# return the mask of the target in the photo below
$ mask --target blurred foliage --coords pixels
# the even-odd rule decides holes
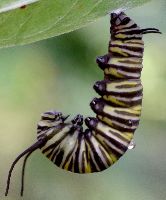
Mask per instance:
[[[77,31],[31,45],[0,50],[0,89],[1,93],[0,104],[1,116],[0,114],[1,136],[0,144],[1,146],[0,156],[1,162],[0,169],[0,195],[2,199],[19,200],[21,162],[16,167],[13,173],[10,192],[7,198],[3,197],[8,170],[12,162],[17,155],[36,140],[36,124],[39,119],[42,112],[51,109],[61,110],[65,113],[74,115],[80,113],[86,115],[94,115],[90,109],[89,104],[90,100],[96,95],[92,88],[95,81],[103,79],[103,73],[95,63],[95,56],[106,54],[109,35],[109,18],[107,16],[97,22]],[[157,35],[151,34],[144,36],[145,45],[144,68],[142,74],[142,80],[144,87],[143,112],[140,125],[135,135],[135,140],[137,145],[135,149],[126,153],[115,165],[102,173],[83,175],[74,174],[61,170],[54,165],[38,151],[33,154],[27,166],[25,192],[23,199],[27,200],[31,199],[40,200],[66,199],[71,200],[104,200],[108,199],[119,200],[154,200],[158,199],[162,200],[166,200],[166,167],[165,143],[166,137],[166,106],[165,102],[166,90],[166,61],[165,57],[166,45],[166,35],[165,13],[166,3],[163,1],[153,1],[143,6],[126,12],[142,27],[155,27],[160,29],[164,35]]]
[[[91,22],[93,22],[100,17],[105,16],[109,12],[120,7],[133,8],[131,7],[137,6],[149,1],[149,0],[91,0],[92,1],[86,0],[82,1],[82,0],[45,0],[0,0],[0,23],[1,27],[0,32],[0,48],[5,47],[12,46],[20,44],[25,44],[30,43],[69,32],[80,28],[86,25]]]

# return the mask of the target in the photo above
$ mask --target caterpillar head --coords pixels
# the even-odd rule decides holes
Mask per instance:
[[[69,116],[70,115],[66,116],[62,116],[64,115],[60,112],[54,111],[46,111],[48,112],[44,112],[41,116],[41,120],[38,122],[37,127],[37,137],[38,139],[45,135],[47,133],[48,135],[48,131],[50,131],[54,129],[56,129],[54,128],[58,126],[57,125],[63,124],[65,121]]]
[[[52,110],[54,111],[48,111],[44,112],[41,116],[41,120],[52,122],[57,122],[55,123],[64,122],[69,116],[70,115],[66,116],[63,116],[61,112],[59,112]]]

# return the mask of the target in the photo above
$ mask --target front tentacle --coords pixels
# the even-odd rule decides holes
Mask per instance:
[[[46,140],[44,137],[43,139],[38,141],[24,151],[16,158],[12,164],[8,174],[7,183],[5,195],[6,197],[8,194],[10,184],[10,180],[11,178],[12,172],[14,168],[17,163],[24,155],[34,152],[34,151],[42,146],[44,146],[46,142]]]
[[[20,196],[23,196],[24,189],[24,185],[25,171],[27,160],[29,157],[33,152],[34,151],[30,151],[26,156],[24,159],[22,167],[21,180],[21,187]]]

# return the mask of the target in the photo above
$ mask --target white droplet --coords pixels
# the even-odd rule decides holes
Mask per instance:
[[[135,148],[136,144],[133,139],[132,141],[131,139],[130,145],[129,143],[128,149],[131,150]]]

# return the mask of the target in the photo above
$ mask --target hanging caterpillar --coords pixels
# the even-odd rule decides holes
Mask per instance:
[[[99,172],[105,170],[117,161],[127,150],[133,138],[133,135],[138,126],[141,114],[142,94],[142,90],[143,90],[140,78],[141,74],[143,53],[144,49],[143,34],[152,33],[161,33],[157,28],[150,28],[142,29],[123,12],[113,12],[111,15],[111,29],[110,27],[111,38],[109,44],[108,52],[106,55],[97,57],[97,64],[104,72],[104,80],[96,82],[94,86],[95,91],[102,97],[98,98],[94,98],[90,104],[91,108],[96,114],[96,118],[92,117],[88,117],[84,120],[82,115],[77,115],[73,120],[67,121],[68,116],[64,116],[61,112],[51,111],[46,112],[41,115],[41,119],[37,126],[37,142],[20,154],[13,163],[9,171],[5,195],[8,196],[11,175],[15,165],[23,156],[25,156],[22,169],[22,177],[21,196],[23,195],[25,166],[28,158],[36,149],[40,148],[43,154],[51,160],[56,166],[75,173],[86,173]],[[83,121],[87,125],[87,129],[83,131]]]

